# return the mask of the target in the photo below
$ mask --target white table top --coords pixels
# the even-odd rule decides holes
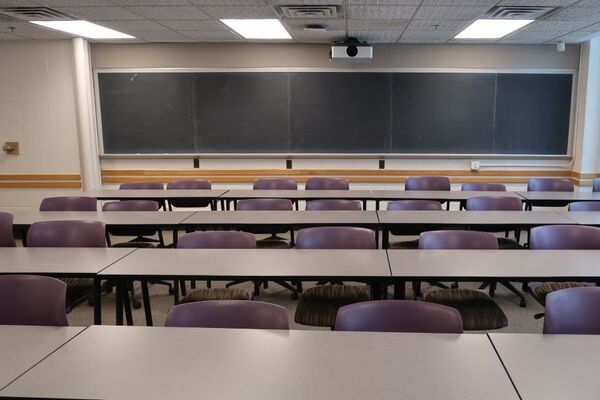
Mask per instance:
[[[466,399],[509,400],[518,398],[486,335],[455,335],[302,331],[232,330],[220,329],[92,326],[1,392],[3,396],[96,399],[152,399],[187,398],[264,400],[269,399],[303,400],[308,399],[330,400],[349,399]]]
[[[204,190],[99,190],[83,191],[82,196],[94,197],[98,199],[159,199],[182,198],[217,198],[227,192],[227,189],[206,189]]]
[[[282,276],[307,277],[315,276],[322,277],[332,276],[341,277],[390,277],[390,272],[387,257],[384,250],[318,250],[274,249],[140,249],[101,272],[101,276],[176,276],[251,277],[278,277]]]
[[[0,389],[7,385],[80,332],[86,328],[80,327],[64,327],[30,326],[0,325]]]
[[[523,198],[515,192],[501,191],[431,191],[409,190],[372,190],[372,198],[382,200],[406,200],[410,199],[429,200],[452,200],[456,201],[461,200],[466,200],[472,197],[488,196],[499,197],[515,197],[521,199]]]
[[[600,379],[598,379],[598,365],[600,365],[600,335],[554,335],[532,334],[509,334],[493,333],[489,335],[495,347],[523,400],[563,400],[567,399],[588,400],[595,400],[599,398],[600,388]]]
[[[468,278],[527,278],[549,280],[555,279],[559,280],[593,278],[600,278],[600,251],[596,250],[403,250],[389,250],[388,254],[393,277],[437,277]]]
[[[600,201],[600,192],[554,192],[544,191],[534,192],[521,191],[516,192],[527,200],[552,201]]]
[[[255,225],[292,225],[296,226],[301,225],[378,225],[379,220],[376,211],[203,211],[199,211],[184,221],[184,224],[209,225],[221,226],[228,225],[234,226]]]
[[[220,198],[227,199],[275,198],[296,199],[304,200],[317,199],[361,199],[368,200],[371,196],[371,190],[255,190],[233,189],[228,191]]]
[[[19,274],[23,273],[32,274],[65,275],[94,275],[108,266],[136,250],[132,248],[27,248],[18,247],[14,248],[0,248],[0,274]]]
[[[569,212],[565,211],[560,213],[577,224],[586,225],[591,225],[593,226],[600,225],[600,212],[596,211],[585,211]]]
[[[452,225],[468,226],[479,225],[485,225],[489,226],[493,225],[504,226],[512,225],[523,226],[531,226],[551,224],[571,224],[574,222],[559,212],[551,211],[378,211],[379,219],[382,224],[437,225],[435,226]]]
[[[28,211],[14,213],[14,225],[30,225],[35,222],[59,220],[94,220],[103,222],[107,225],[113,226],[120,225],[144,225],[167,226],[177,225],[184,220],[194,214],[194,211],[174,211],[170,212],[154,211],[100,211],[96,212],[46,211]]]

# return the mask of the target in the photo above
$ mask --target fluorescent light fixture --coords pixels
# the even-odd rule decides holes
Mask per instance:
[[[498,19],[478,19],[456,36],[455,39],[489,39],[500,38],[525,26],[534,21],[534,20],[499,19]]]
[[[34,24],[65,32],[79,36],[92,39],[130,39],[135,37],[84,20],[75,20],[73,21],[28,21]]]
[[[275,19],[221,19],[221,21],[233,30],[242,36],[247,39],[291,39],[290,35],[283,26],[279,20]]]

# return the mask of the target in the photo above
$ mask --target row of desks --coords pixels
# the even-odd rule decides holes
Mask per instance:
[[[13,398],[92,399],[157,399],[202,397],[212,399],[333,399],[429,399],[502,400],[597,399],[600,383],[596,378],[600,340],[598,336],[543,335],[537,334],[438,334],[247,330],[227,329],[116,327],[98,326],[75,328],[0,326],[0,397]]]
[[[30,211],[14,213],[14,224],[17,228],[26,229],[34,222],[54,220],[96,220],[104,222],[108,226],[146,226],[173,230],[175,243],[179,230],[190,228],[230,228],[249,229],[268,226],[292,230],[316,226],[353,226],[370,228],[377,232],[382,231],[383,249],[388,247],[390,230],[397,234],[411,234],[415,232],[447,228],[464,228],[494,230],[529,229],[536,226],[562,224],[580,224],[594,226],[600,225],[600,212],[528,211],[210,211],[145,212],[141,211],[107,212],[51,212]]]
[[[395,284],[397,298],[403,298],[405,282],[416,280],[431,281],[585,281],[600,282],[599,252],[595,250],[342,250],[306,250],[230,249],[226,251],[215,249],[135,249],[113,248],[0,248],[0,274],[35,274],[59,277],[88,277],[94,279],[95,293],[95,324],[101,324],[101,281],[109,279],[117,283],[118,292],[122,297],[126,281],[137,280],[145,282],[160,279],[187,280],[291,280],[306,281],[337,280],[365,282],[377,291],[388,284]],[[122,323],[122,299],[117,308],[118,323]],[[147,322],[151,323],[149,299],[147,303]]]

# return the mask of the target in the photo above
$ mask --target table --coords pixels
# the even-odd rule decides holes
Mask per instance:
[[[380,283],[388,280],[391,276],[386,252],[382,250],[307,250],[285,249],[275,250],[263,249],[170,249],[140,249],[97,274],[99,278],[112,280],[118,282],[117,323],[122,324],[122,305],[127,303],[121,299],[126,292],[124,283],[133,280],[140,280],[144,283],[149,280],[160,279],[189,280],[193,279],[206,280],[234,280],[238,279],[257,280],[293,280],[304,281],[336,279],[348,281],[360,281],[369,283],[374,288],[378,288]],[[142,284],[147,324],[152,324],[150,303],[145,284]],[[174,285],[176,303],[179,292],[178,285]],[[101,320],[100,315],[96,315],[95,323],[99,324]]]
[[[516,388],[523,400],[557,400],[568,399],[587,400],[597,399],[600,392],[600,383],[597,366],[600,362],[600,337],[596,335],[554,335],[532,334],[507,334],[493,333],[489,336]]]
[[[204,212],[200,211],[183,221],[182,225],[193,227],[199,227],[244,228],[248,229],[275,226],[287,228],[293,231],[294,229],[318,226],[345,226],[364,227],[375,230],[377,239],[379,220],[376,211],[218,211]],[[294,245],[294,236],[292,235],[290,244]]]
[[[536,192],[518,191],[517,193],[525,199],[526,204],[529,209],[533,206],[543,206],[562,207],[571,202],[582,201],[600,201],[600,192],[542,192],[544,191]]]
[[[442,202],[448,202],[457,201],[463,204],[471,197],[488,196],[501,197],[515,197],[520,199],[524,198],[516,192],[496,191],[436,191],[404,190],[373,190],[371,198],[376,201],[376,209],[379,210],[379,203],[382,201],[405,200],[434,200]]]
[[[347,399],[426,399],[431,400],[462,399],[517,400],[517,395],[486,335],[464,335],[293,331],[223,329],[92,326],[0,392],[1,396],[94,399],[148,399],[189,398],[262,400],[267,399],[303,400],[308,399],[332,400]]]
[[[390,267],[396,290],[395,297],[404,299],[404,282],[418,280],[427,281],[487,281],[491,280],[508,281],[583,281],[600,282],[600,251],[596,250],[404,250],[388,250],[388,255]]]
[[[129,190],[97,190],[83,191],[81,196],[86,196],[93,197],[99,200],[153,200],[158,201],[164,204],[164,200],[175,199],[205,199],[210,200],[214,210],[218,198],[228,191],[227,189],[214,189],[192,190]]]
[[[572,220],[559,212],[550,211],[432,211],[377,211],[383,235],[383,247],[388,248],[390,229],[395,229],[401,235],[403,230],[409,232],[435,230],[449,228],[453,229],[460,228],[476,228],[500,231],[518,229],[528,229],[535,226],[561,224],[573,224]]]
[[[222,210],[224,204],[226,209],[230,209],[230,203],[243,199],[272,198],[282,198],[291,200],[297,203],[298,200],[338,199],[355,200],[359,200],[363,202],[363,209],[366,209],[366,202],[371,199],[371,190],[244,190],[232,189],[220,197],[222,204]]]
[[[560,213],[567,218],[571,220],[576,224],[594,226],[600,226],[600,212],[594,211],[580,211],[574,212],[576,211],[570,212],[564,211]]]
[[[85,329],[81,327],[60,327],[34,326],[0,325],[0,376],[0,389],[5,387],[65,343],[70,340]]]

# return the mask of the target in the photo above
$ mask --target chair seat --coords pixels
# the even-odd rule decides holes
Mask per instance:
[[[113,244],[112,243],[110,247],[123,248],[156,248],[158,244],[159,243],[146,242],[140,241],[142,242],[134,241],[127,241],[129,242],[125,242]]]
[[[516,240],[505,238],[498,238],[498,241],[499,249],[504,250],[508,250],[515,249],[515,250],[519,249],[523,249],[525,248],[515,241]]]
[[[245,290],[232,288],[205,288],[201,289],[196,289],[192,290],[182,299],[181,303],[187,303],[200,301],[219,300],[249,300],[249,295]]]
[[[265,240],[258,240],[257,243],[257,248],[262,249],[289,249],[290,247],[289,243],[285,241],[281,240],[263,239]]]
[[[502,328],[508,325],[508,321],[506,316],[502,310],[488,295],[481,291],[477,290],[457,288],[458,289],[442,289],[431,291],[425,295],[424,301],[445,305],[457,309],[461,315],[464,330],[486,330]]]
[[[419,245],[419,241],[417,238],[416,240],[406,241],[393,242],[389,244],[389,249],[418,249]]]
[[[533,297],[543,306],[545,306],[545,300],[547,295],[555,291],[571,288],[580,287],[591,286],[595,285],[591,283],[577,282],[529,282],[528,285],[528,290]]]
[[[294,318],[295,322],[303,325],[329,327],[334,325],[338,309],[343,306],[360,302],[367,301],[370,299],[368,287],[364,286],[338,285],[321,285],[308,289],[303,292],[298,302]]]

